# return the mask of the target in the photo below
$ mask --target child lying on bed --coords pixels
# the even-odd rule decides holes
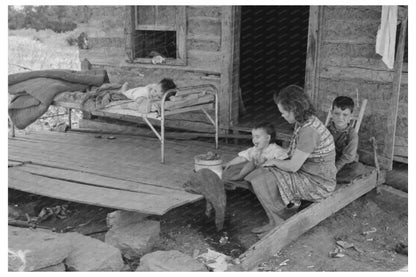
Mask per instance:
[[[142,102],[142,99],[145,98],[149,100],[154,100],[161,99],[165,92],[171,89],[175,89],[176,85],[173,80],[168,78],[163,78],[159,83],[155,84],[150,84],[143,87],[139,87],[128,89],[128,82],[124,83],[121,89],[121,93],[127,97],[137,102]]]
[[[275,130],[272,124],[266,123],[260,124],[253,127],[252,132],[252,141],[254,146],[238,153],[238,156],[227,163],[224,168],[223,177],[224,180],[235,181],[243,180],[245,176],[267,160],[274,159],[278,159],[282,160],[288,158],[287,151],[275,143]]]

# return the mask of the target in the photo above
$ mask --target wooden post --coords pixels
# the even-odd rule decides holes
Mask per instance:
[[[307,51],[305,75],[305,91],[308,95],[317,108],[319,108],[318,102],[318,95],[319,91],[318,84],[319,79],[317,73],[321,40],[321,33],[320,28],[322,20],[323,12],[323,8],[319,6],[311,6],[310,8],[308,32]]]
[[[220,104],[219,109],[220,113],[220,128],[228,128],[230,124],[230,108],[231,110],[230,102],[232,93],[233,85],[232,80],[233,66],[232,61],[233,63],[232,54],[233,56],[232,29],[232,6],[222,6],[221,31],[221,50],[222,54],[221,63],[221,80],[219,92],[219,100]]]
[[[398,110],[400,90],[402,76],[403,62],[404,50],[405,42],[407,27],[407,22],[408,18],[407,13],[402,22],[398,43],[395,62],[394,65],[394,69],[393,87],[392,96],[390,104],[390,108],[388,113],[386,131],[386,136],[384,152],[389,160],[391,159],[390,165],[388,169],[392,170],[392,163],[394,154],[394,150],[396,129]]]
[[[180,6],[175,10],[177,10],[176,15],[177,37],[177,60],[181,60],[181,64],[186,65],[187,61],[186,40],[187,29],[186,26],[186,7],[182,7]]]
[[[126,6],[125,15],[125,24],[124,28],[125,40],[125,51],[127,59],[126,61],[128,62],[132,62],[134,58],[134,31],[136,22],[136,18],[135,7],[133,6]]]
[[[230,92],[231,101],[230,106],[230,126],[234,126],[238,124],[238,120],[240,113],[244,111],[239,106],[244,107],[242,100],[240,86],[239,78],[240,62],[240,44],[241,22],[241,6],[233,6],[232,15],[231,38],[232,56],[231,54],[232,62],[232,75],[230,76],[232,84],[232,88]]]

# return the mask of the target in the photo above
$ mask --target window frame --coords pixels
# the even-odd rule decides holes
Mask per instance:
[[[134,22],[132,22],[132,41],[133,45],[132,50],[132,62],[137,63],[152,64],[152,58],[135,58],[135,47],[134,43],[135,37],[135,32],[139,30],[142,31],[176,31],[176,59],[170,58],[166,58],[164,65],[178,65],[182,66],[186,65],[186,6],[174,6],[176,10],[175,26],[153,25],[138,25],[138,10],[142,6],[133,6],[132,9],[133,18]],[[158,6],[154,6],[157,14]]]

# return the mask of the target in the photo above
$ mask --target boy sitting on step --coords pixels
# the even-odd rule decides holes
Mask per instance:
[[[354,102],[350,97],[344,96],[339,96],[333,101],[332,108],[332,117],[327,127],[334,139],[336,150],[336,162],[335,164],[338,171],[337,178],[337,182],[348,182],[362,173],[363,165],[357,162],[358,135],[350,124],[354,109]]]

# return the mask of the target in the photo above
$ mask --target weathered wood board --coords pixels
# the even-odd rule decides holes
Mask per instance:
[[[26,171],[24,166],[22,166],[8,169],[9,180],[9,188],[10,188],[59,199],[67,200],[82,203],[129,211],[134,211],[149,214],[162,215],[171,209],[203,198],[201,195],[195,195],[182,193],[182,195],[174,191],[157,193],[153,188],[148,192],[137,190],[136,191],[110,188],[99,185],[91,185],[88,178],[79,183],[76,179],[70,179],[78,174],[79,177],[84,176],[78,172],[66,177],[66,179],[53,178],[54,170],[47,167],[40,167],[40,170],[32,170]],[[106,182],[111,182],[115,184],[123,182],[122,180],[107,178]],[[39,175],[41,171],[49,171],[49,176]],[[103,180],[96,179],[93,183],[99,183]],[[96,178],[91,174],[92,178]]]
[[[335,192],[328,198],[318,203],[315,203],[286,220],[283,224],[275,228],[259,241],[253,245],[244,253],[240,257],[242,261],[242,265],[244,269],[249,270],[253,268],[260,262],[276,253],[291,242],[326,218],[330,216],[353,201],[371,190],[377,186],[377,174],[374,168],[367,177],[354,181],[347,185],[339,185]]]
[[[94,134],[57,133],[49,132],[51,134],[33,134],[27,137],[18,137],[9,140],[9,160],[24,162],[29,161],[47,166],[54,166],[92,173],[115,178],[161,186],[165,186],[180,189],[186,178],[186,172],[190,173],[194,165],[193,156],[210,151],[216,151],[214,143],[205,143],[199,147],[195,144],[177,141],[166,141],[166,164],[160,164],[160,149],[159,141],[154,138],[123,136],[119,135],[113,140],[108,140],[105,135],[101,138],[95,138]],[[220,150],[226,160],[231,158],[233,153]]]
[[[10,138],[8,143],[9,175],[9,187],[16,189],[46,196],[94,205],[158,215],[162,215],[169,210],[182,205],[202,199],[202,195],[190,194],[184,191],[182,186],[194,168],[194,156],[211,150],[221,154],[224,160],[230,160],[242,148],[233,146],[221,146],[220,150],[215,150],[213,143],[197,141],[166,141],[166,163],[161,165],[159,157],[160,147],[157,139],[137,136],[113,135],[115,139],[107,139],[110,135],[100,134],[98,139],[97,134],[83,133],[36,132],[26,135],[20,135],[14,138]]]

